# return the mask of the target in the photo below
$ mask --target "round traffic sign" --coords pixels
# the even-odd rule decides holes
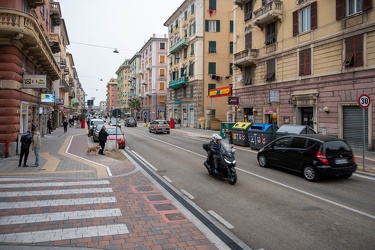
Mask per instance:
[[[360,95],[358,99],[358,103],[361,108],[367,108],[369,107],[371,102],[370,99],[369,95],[365,94],[361,94],[363,95]]]
[[[147,116],[147,112],[145,110],[144,115],[145,116]]]

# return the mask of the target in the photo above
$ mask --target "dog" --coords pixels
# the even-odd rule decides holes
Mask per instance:
[[[87,155],[91,153],[91,152],[95,152],[96,155],[98,155],[98,153],[101,148],[100,146],[94,146],[92,147],[88,147],[87,150]]]

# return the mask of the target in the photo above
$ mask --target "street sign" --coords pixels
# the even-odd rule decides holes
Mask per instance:
[[[147,116],[147,112],[145,110],[144,115],[145,116]]]
[[[121,110],[119,109],[116,109],[112,110],[112,116],[116,118],[120,117],[122,114]]]
[[[358,103],[361,108],[367,108],[370,106],[371,100],[370,102],[370,97],[366,94],[362,94],[358,99]]]
[[[161,113],[162,112],[159,108],[158,111],[158,113]]]

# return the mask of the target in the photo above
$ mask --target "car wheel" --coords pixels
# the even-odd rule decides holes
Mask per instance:
[[[313,167],[309,165],[305,166],[304,165],[303,172],[304,178],[309,181],[313,182],[318,180],[319,178],[318,174],[314,167]]]
[[[269,166],[269,164],[267,158],[264,154],[260,154],[258,158],[258,162],[260,166],[265,168]]]
[[[149,128],[149,133],[151,133],[151,130]]]

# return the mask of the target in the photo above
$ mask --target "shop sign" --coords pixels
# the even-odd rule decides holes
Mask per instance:
[[[54,104],[59,105],[64,105],[64,99],[56,99],[56,103]]]
[[[265,114],[277,114],[277,108],[265,108]]]
[[[209,93],[209,97],[212,98],[227,96],[230,96],[231,94],[231,87],[229,86],[220,88],[212,89],[211,89]]]
[[[46,87],[46,75],[23,75],[23,88],[30,88],[45,89]]]
[[[27,115],[28,113],[28,103],[26,103],[22,102],[21,105],[21,115]]]
[[[41,102],[44,103],[55,103],[55,94],[41,94]]]

